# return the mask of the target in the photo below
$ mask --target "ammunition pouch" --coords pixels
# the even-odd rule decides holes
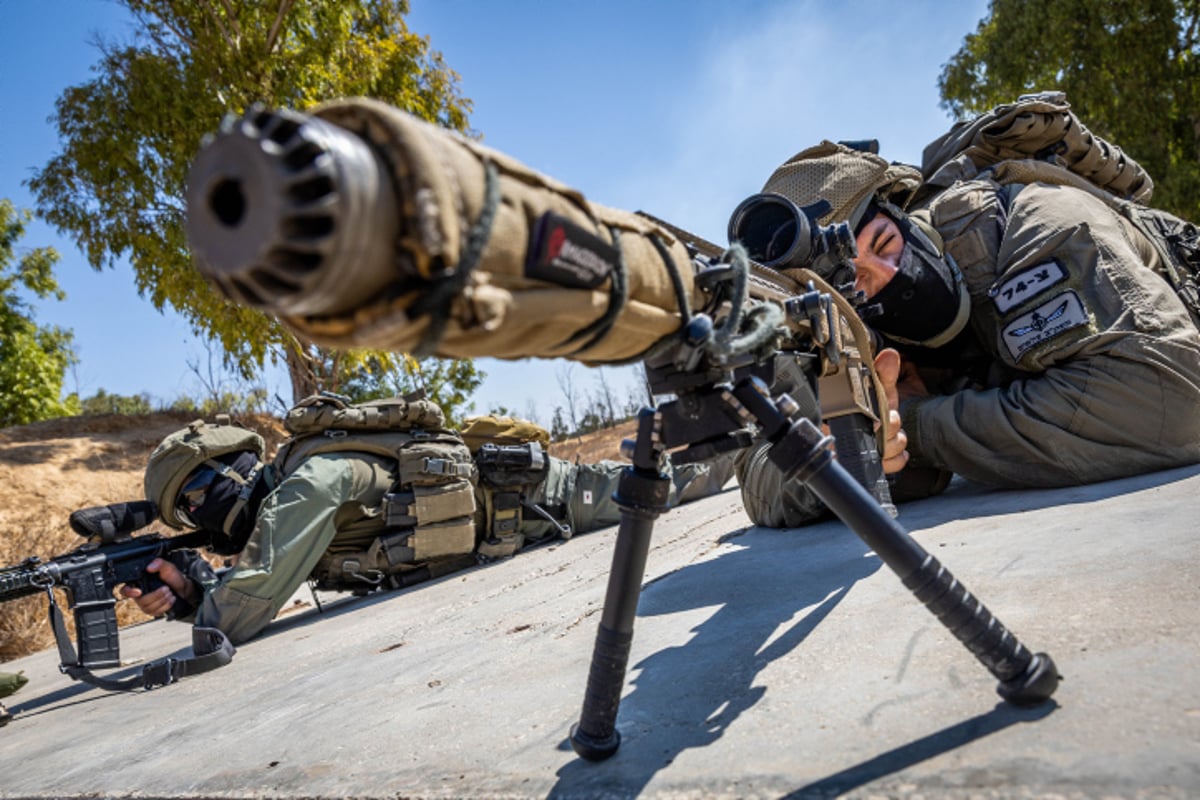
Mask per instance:
[[[472,553],[477,536],[471,513],[475,508],[474,490],[468,481],[430,486],[412,486],[385,495],[377,516],[384,529],[363,548],[335,543],[325,551],[311,574],[316,589],[331,591],[350,591],[360,594],[380,588],[397,588],[445,574],[475,563]]]
[[[528,542],[552,536],[569,539],[573,531],[567,521],[567,504],[545,494],[546,484],[552,468],[551,460],[537,440],[515,445],[482,444],[474,453],[479,476],[477,499],[482,516],[479,524],[484,534],[477,551],[483,557],[493,559],[511,556]],[[562,469],[556,459],[554,471],[557,478]]]

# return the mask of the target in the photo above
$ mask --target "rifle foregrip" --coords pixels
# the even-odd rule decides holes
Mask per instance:
[[[0,570],[0,604],[23,597],[42,593],[44,589],[39,583],[35,571],[18,566]]]
[[[836,442],[837,460],[856,481],[866,489],[890,516],[896,517],[898,513],[892,501],[879,450],[872,420],[864,414],[853,413],[831,418],[827,422]]]

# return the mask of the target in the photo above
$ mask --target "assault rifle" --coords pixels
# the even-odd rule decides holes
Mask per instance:
[[[637,438],[621,448],[630,461],[615,492],[622,516],[580,720],[569,737],[576,752],[591,761],[610,757],[620,746],[615,725],[654,519],[667,509],[671,479],[661,470],[668,452],[677,464],[747,445],[754,434],[771,443],[769,458],[791,479],[802,481],[878,555],[998,680],[1002,697],[1018,705],[1042,702],[1056,690],[1059,674],[1048,655],[1028,651],[997,619],[897,524],[874,489],[883,481],[871,435],[862,448],[838,441],[837,460],[818,423],[848,408],[863,417],[856,432],[869,431],[875,414],[886,432],[881,386],[872,371],[871,343],[851,304],[812,268],[824,257],[845,267],[848,230],[805,229],[794,244],[809,253],[778,271],[750,261],[741,242],[723,251],[651,218],[590,203],[579,193],[495,151],[373,100],[328,103],[310,115],[254,108],[240,118],[230,117],[202,148],[189,175],[187,228],[198,269],[228,298],[268,311],[303,339],[334,348],[372,348],[449,357],[566,357],[592,365],[643,360],[653,393],[674,398],[639,414]],[[782,346],[804,358],[809,393],[820,400],[819,413],[788,395],[772,396],[770,366]],[[867,464],[856,481],[842,464],[853,451]]]
[[[131,533],[149,525],[158,515],[155,504],[146,500],[86,508],[73,512],[69,518],[71,529],[88,541],[75,550],[44,562],[34,555],[17,565],[0,569],[0,603],[45,592],[49,603],[49,617],[60,655],[60,670],[72,678],[104,689],[125,691],[170,684],[189,674],[207,671],[228,663],[235,650],[221,632],[210,628],[193,628],[193,648],[198,657],[189,659],[170,658],[147,665],[138,677],[118,681],[95,675],[91,670],[120,667],[119,639],[113,591],[119,584],[135,584],[146,594],[164,585],[155,573],[147,573],[144,568],[152,561],[180,549],[206,547],[211,535],[200,531],[168,538],[155,532],[135,537]],[[72,645],[53,591],[56,587],[64,590],[69,610],[73,611],[78,654]]]

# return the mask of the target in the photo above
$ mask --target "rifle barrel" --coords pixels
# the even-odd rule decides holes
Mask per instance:
[[[45,581],[40,575],[38,568],[33,566],[18,565],[11,567],[0,569],[0,603],[40,593],[43,589]]]

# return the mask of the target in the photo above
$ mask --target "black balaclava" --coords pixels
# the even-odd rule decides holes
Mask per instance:
[[[240,552],[244,547],[254,527],[259,506],[270,489],[268,483],[259,476],[246,503],[229,525],[229,532],[224,531],[226,519],[234,506],[243,486],[232,478],[218,474],[209,488],[204,503],[190,514],[200,528],[212,534],[211,550],[222,555],[232,555]],[[220,456],[216,460],[229,466],[244,478],[248,477],[259,462],[254,452],[243,451]]]
[[[969,310],[964,287],[957,269],[940,251],[938,247],[901,211],[884,211],[897,225],[904,239],[905,247],[895,276],[867,302],[861,313],[869,326],[898,342],[929,347],[938,347],[952,340],[965,326]]]

